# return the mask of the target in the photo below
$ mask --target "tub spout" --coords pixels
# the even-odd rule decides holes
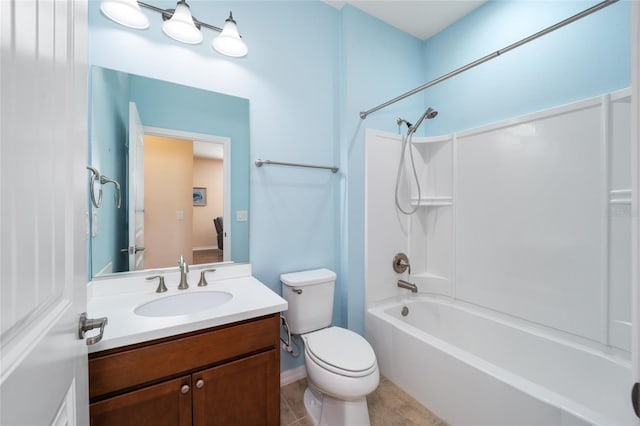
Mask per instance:
[[[404,280],[400,279],[399,281],[398,279],[397,285],[398,287],[406,289],[411,290],[412,293],[417,293],[418,291],[416,284],[410,283]]]

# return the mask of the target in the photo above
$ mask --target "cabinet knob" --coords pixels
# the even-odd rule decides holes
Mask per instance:
[[[184,394],[188,393],[190,390],[190,389],[189,385],[186,385],[186,384],[181,387],[181,393]]]
[[[200,379],[196,381],[196,386],[199,390],[200,389],[204,387],[204,381],[201,379]]]

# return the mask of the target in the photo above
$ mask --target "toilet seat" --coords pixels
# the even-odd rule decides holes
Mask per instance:
[[[369,343],[360,335],[352,331],[338,327],[329,327],[324,329],[304,335],[305,345],[305,353],[310,359],[321,367],[333,373],[348,377],[361,377],[369,375],[378,370],[375,354]]]

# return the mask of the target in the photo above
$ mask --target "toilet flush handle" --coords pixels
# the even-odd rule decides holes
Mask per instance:
[[[298,294],[302,294],[302,289],[295,288],[291,288],[292,291]]]

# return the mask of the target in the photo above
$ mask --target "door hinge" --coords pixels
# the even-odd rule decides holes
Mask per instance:
[[[632,402],[632,403],[636,416],[640,418],[640,383],[637,382],[633,385],[631,394]]]

